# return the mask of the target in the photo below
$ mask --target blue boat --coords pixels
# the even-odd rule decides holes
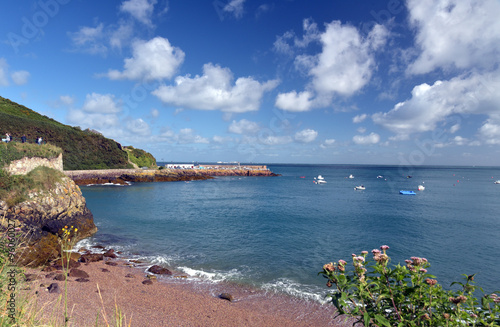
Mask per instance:
[[[402,190],[401,189],[399,193],[405,195],[415,195],[417,194],[413,191]]]

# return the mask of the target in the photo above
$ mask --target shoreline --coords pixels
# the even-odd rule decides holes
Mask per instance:
[[[208,287],[203,283],[173,276],[157,275],[150,285],[145,284],[145,265],[134,265],[122,258],[113,259],[107,258],[103,261],[83,263],[76,269],[84,271],[90,276],[79,282],[76,277],[68,277],[68,308],[71,313],[70,326],[94,326],[99,313],[99,325],[105,325],[104,313],[109,321],[114,321],[115,304],[126,317],[127,326],[131,318],[131,326],[283,326],[352,326],[352,320],[347,320],[343,317],[334,318],[336,313],[333,305],[304,300],[281,294],[259,290],[228,283],[212,284]],[[51,310],[44,310],[42,323],[49,323],[57,317],[60,322],[63,318],[63,301],[59,300],[64,291],[64,281],[54,281],[54,272],[43,272],[35,268],[31,268],[26,271],[39,277],[30,276],[30,290],[20,292],[35,298],[39,307],[55,308],[57,315]],[[50,293],[46,290],[47,284],[57,282],[62,293]],[[234,299],[229,301],[220,297],[221,293],[229,293]],[[100,296],[97,288],[97,284],[100,290]]]

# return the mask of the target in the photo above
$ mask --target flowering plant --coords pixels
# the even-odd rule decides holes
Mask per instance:
[[[455,282],[450,285],[459,285],[460,289],[456,291],[445,290],[438,283],[436,277],[427,273],[430,264],[426,258],[414,257],[405,261],[405,267],[399,264],[393,267],[389,266],[390,258],[387,254],[388,246],[384,245],[377,249],[372,250],[373,262],[366,259],[368,252],[363,250],[360,255],[352,254],[353,269],[347,269],[347,262],[342,260],[325,264],[320,274],[328,279],[326,285],[331,288],[334,284],[337,288],[328,295],[340,314],[344,314],[356,318],[358,323],[362,323],[367,326],[500,326],[500,296],[493,294],[484,294],[483,290],[479,288],[483,294],[480,301],[473,295],[476,289],[474,281],[474,275],[463,275],[466,282]]]

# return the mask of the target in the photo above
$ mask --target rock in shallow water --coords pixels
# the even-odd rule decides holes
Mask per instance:
[[[234,300],[233,296],[231,294],[227,293],[223,293],[219,295],[219,298],[226,300],[230,301],[228,302],[233,302]]]
[[[172,272],[166,268],[161,267],[161,266],[156,265],[152,265],[147,271],[156,274],[161,274],[172,275]]]

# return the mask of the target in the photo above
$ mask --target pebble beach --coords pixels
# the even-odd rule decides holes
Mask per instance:
[[[143,269],[135,267],[125,260],[107,258],[102,261],[79,264],[73,277],[68,277],[67,288],[67,298],[70,326],[96,326],[96,320],[98,326],[115,326],[116,307],[122,312],[123,326],[349,326],[353,325],[343,317],[336,317],[333,305],[323,305],[282,295],[269,294],[232,285],[219,285],[216,292],[213,287],[206,288],[175,275],[149,278]],[[42,325],[57,326],[63,325],[64,299],[64,280],[58,282],[57,277],[62,271],[43,271],[39,269],[27,269],[29,290],[22,291],[32,300],[36,299],[37,317]],[[49,292],[49,285],[58,284],[55,291]],[[230,296],[230,300],[221,297],[222,292]],[[82,272],[84,277],[77,276]]]

